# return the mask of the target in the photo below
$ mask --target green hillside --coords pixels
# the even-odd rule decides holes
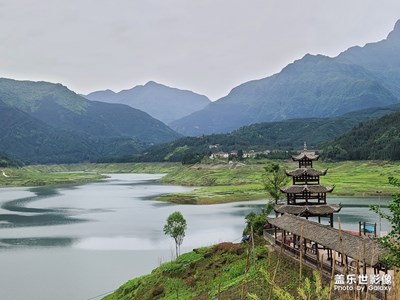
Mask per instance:
[[[4,168],[17,167],[21,165],[21,162],[11,159],[7,154],[3,153],[0,152],[0,168]]]
[[[8,105],[29,113],[33,113],[39,109],[43,101],[52,99],[55,102],[61,106],[75,113],[81,113],[86,110],[88,103],[85,99],[80,97],[66,87],[60,84],[54,84],[46,82],[20,81],[4,78],[0,78],[0,99]]]
[[[300,282],[299,275],[299,264],[275,252],[271,252],[267,248],[264,241],[259,241],[252,256],[250,244],[241,244],[223,243],[210,247],[196,249],[191,252],[182,255],[175,261],[163,264],[147,275],[132,280],[124,284],[112,294],[104,298],[104,300],[118,300],[139,299],[143,300],[158,299],[223,299],[228,300],[247,299],[247,293],[255,293],[263,299],[268,296],[274,286],[278,286],[297,296],[297,288]],[[261,270],[267,271],[273,279],[269,285]],[[303,276],[312,277],[310,268],[303,266]],[[286,272],[277,272],[273,278],[275,267]]]
[[[125,105],[96,102],[87,100],[71,91],[62,85],[42,82],[17,81],[9,79],[0,79],[0,150],[28,163],[66,163],[86,161],[94,161],[105,156],[120,156],[139,152],[154,144],[170,141],[180,136],[161,122],[140,111]]]
[[[127,136],[141,139],[145,139],[144,143],[159,143],[175,139],[179,136],[164,124],[143,112],[128,106],[119,104],[110,104],[88,100],[67,89],[64,85],[42,82],[18,81],[9,79],[0,79],[0,99],[7,105],[21,110],[52,127],[64,130],[68,130],[87,134],[93,136],[112,137],[123,136]]]
[[[400,160],[400,113],[394,113],[372,121],[361,124],[344,135],[339,137],[324,147],[324,157],[335,160],[364,160],[369,159]]]
[[[296,119],[277,122],[262,123],[246,126],[227,134],[220,134],[206,135],[199,137],[187,137],[181,138],[172,142],[156,145],[145,150],[144,154],[121,158],[122,161],[181,161],[199,158],[214,152],[222,151],[226,152],[242,150],[245,151],[263,151],[268,149],[295,150],[302,146],[305,140],[312,148],[320,148],[324,143],[328,142],[350,130],[361,122],[366,122],[394,112],[400,111],[400,105],[393,105],[381,108],[371,108],[350,113],[341,116],[330,118]],[[210,149],[212,145],[216,146]]]

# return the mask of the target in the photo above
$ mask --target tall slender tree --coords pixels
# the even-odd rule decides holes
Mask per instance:
[[[180,247],[183,242],[183,240],[185,236],[185,231],[187,227],[186,221],[182,214],[178,211],[175,212],[174,212],[167,218],[167,222],[164,227],[164,232],[165,234],[170,236],[174,239],[175,243],[176,253],[177,258],[180,254]]]
[[[264,167],[265,172],[263,175],[263,180],[264,188],[276,203],[280,200],[282,196],[281,187],[288,183],[289,179],[285,173],[283,168],[277,163],[272,163]]]
[[[381,217],[387,219],[391,224],[392,228],[390,232],[386,236],[380,237],[380,241],[383,246],[388,250],[388,254],[386,258],[388,264],[392,266],[400,267],[400,192],[393,193],[392,199],[389,203],[388,206],[390,213],[386,213],[381,209],[380,205],[371,205],[370,209],[375,212]],[[389,183],[395,186],[400,187],[400,179],[392,177],[389,177]]]

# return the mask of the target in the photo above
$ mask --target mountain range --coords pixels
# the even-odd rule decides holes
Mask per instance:
[[[19,81],[1,78],[0,83],[0,150],[26,162],[72,162],[97,159],[103,156],[129,154],[140,151],[154,144],[170,141],[180,136],[160,121],[139,110],[123,104],[112,104],[87,100],[61,85],[43,82]]]
[[[119,103],[126,104],[132,107],[143,111],[155,118],[167,124],[204,108],[211,102],[206,96],[200,95],[190,91],[173,88],[151,81],[143,86],[137,86],[131,89],[121,91],[117,93],[110,90],[92,92],[84,97],[90,100],[114,103]]]
[[[218,134],[206,135],[198,137],[183,137],[174,141],[163,144],[155,145],[149,148],[142,154],[120,158],[120,161],[183,161],[186,157],[202,156],[221,151],[228,152],[241,150],[246,151],[265,151],[266,149],[273,150],[295,150],[302,146],[304,141],[308,141],[308,146],[315,149],[320,149],[327,145],[332,148],[332,142],[335,138],[339,139],[361,123],[365,124],[366,128],[370,122],[374,122],[383,116],[400,112],[400,104],[397,104],[382,108],[370,108],[330,118],[315,118],[293,119],[281,121],[258,123],[243,127],[226,134]],[[331,154],[327,157],[333,159],[344,159],[335,155],[335,151],[330,151]],[[372,127],[368,127],[372,132]]]
[[[243,126],[261,122],[268,122],[296,118],[333,117],[349,112],[372,107],[380,107],[400,102],[400,87],[398,83],[400,78],[400,21],[398,21],[393,30],[385,40],[360,47],[353,47],[334,58],[318,55],[307,54],[302,58],[288,65],[279,73],[266,78],[245,83],[235,88],[226,96],[210,104],[202,110],[185,117],[170,124],[171,128],[184,135],[195,136],[206,134],[229,132]]]
[[[0,78],[0,153],[6,153],[8,157],[28,163],[67,163],[97,160],[104,157],[128,156],[145,151],[139,158],[145,160],[179,160],[186,154],[206,153],[210,144],[220,144],[226,150],[261,146],[272,148],[297,148],[305,139],[318,146],[333,139],[341,143],[340,136],[360,122],[368,122],[383,115],[399,111],[400,102],[400,20],[386,39],[378,42],[350,48],[334,58],[318,55],[307,55],[285,67],[280,73],[263,79],[250,81],[235,88],[225,97],[213,102],[206,97],[191,92],[172,88],[153,82],[116,93],[109,90],[92,93],[84,97],[79,95],[62,85],[45,82],[19,81]],[[343,155],[352,151],[343,146],[339,149],[330,145],[327,153]],[[386,133],[382,127],[381,136],[396,136],[396,132]],[[392,157],[397,157],[393,150],[385,150]],[[180,139],[181,135],[203,137],[197,138],[187,137]],[[357,154],[347,154],[352,158],[361,156]],[[131,107],[137,105],[147,112]],[[149,115],[158,116],[161,121]],[[342,145],[351,145],[349,141]]]

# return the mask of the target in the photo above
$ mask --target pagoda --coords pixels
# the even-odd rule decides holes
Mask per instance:
[[[313,161],[318,160],[319,156],[314,153],[316,152],[307,150],[307,146],[304,142],[304,148],[298,155],[292,156],[293,161],[298,162],[298,168],[294,170],[286,171],[286,174],[292,178],[292,185],[283,187],[280,190],[287,195],[287,200],[285,204],[276,204],[274,208],[275,212],[279,214],[287,213],[307,218],[312,217],[317,217],[320,224],[321,222],[321,217],[329,218],[330,227],[333,227],[333,214],[340,211],[341,205],[327,204],[326,197],[327,193],[333,192],[334,186],[324,186],[320,184],[320,176],[326,175],[327,170],[321,171],[313,168]]]

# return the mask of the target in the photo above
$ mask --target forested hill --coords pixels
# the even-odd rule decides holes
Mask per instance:
[[[350,130],[361,122],[366,122],[400,110],[400,105],[393,105],[382,108],[372,108],[346,114],[342,116],[331,118],[296,119],[277,122],[261,123],[243,127],[237,130],[227,134],[219,134],[207,135],[199,137],[185,137],[172,142],[153,146],[146,150],[142,155],[133,157],[125,157],[124,160],[157,161],[181,161],[190,160],[194,158],[199,158],[212,152],[224,151],[225,152],[242,150],[247,151],[251,150],[260,151],[275,149],[288,150],[297,149],[302,146],[305,140],[310,147],[316,147],[320,148],[325,143],[332,140]]]
[[[324,148],[324,156],[329,159],[340,160],[365,160],[372,159],[395,160],[400,160],[400,113],[398,112],[383,117],[379,119],[370,121],[366,123],[362,123],[358,126],[342,136],[339,137]]]
[[[11,167],[15,167],[23,165],[21,163],[21,162],[14,160],[10,158],[4,153],[0,153],[0,168]],[[0,174],[1,177],[3,175],[1,174]]]
[[[20,81],[2,78],[0,81],[0,99],[7,105],[22,111],[54,128],[87,134],[91,136],[106,137],[116,137],[120,136],[137,138],[142,141],[148,143],[157,143],[169,141],[180,136],[161,122],[153,118],[146,113],[128,106],[120,104],[112,104],[93,101],[90,101],[78,95],[63,85],[44,82]]]
[[[0,152],[4,152],[26,163],[68,163],[86,161],[94,161],[104,156],[118,156],[139,152],[152,145],[173,140],[180,136],[163,123],[143,112],[126,105],[105,103],[87,100],[62,85],[45,82],[19,81],[1,78],[0,83]]]

